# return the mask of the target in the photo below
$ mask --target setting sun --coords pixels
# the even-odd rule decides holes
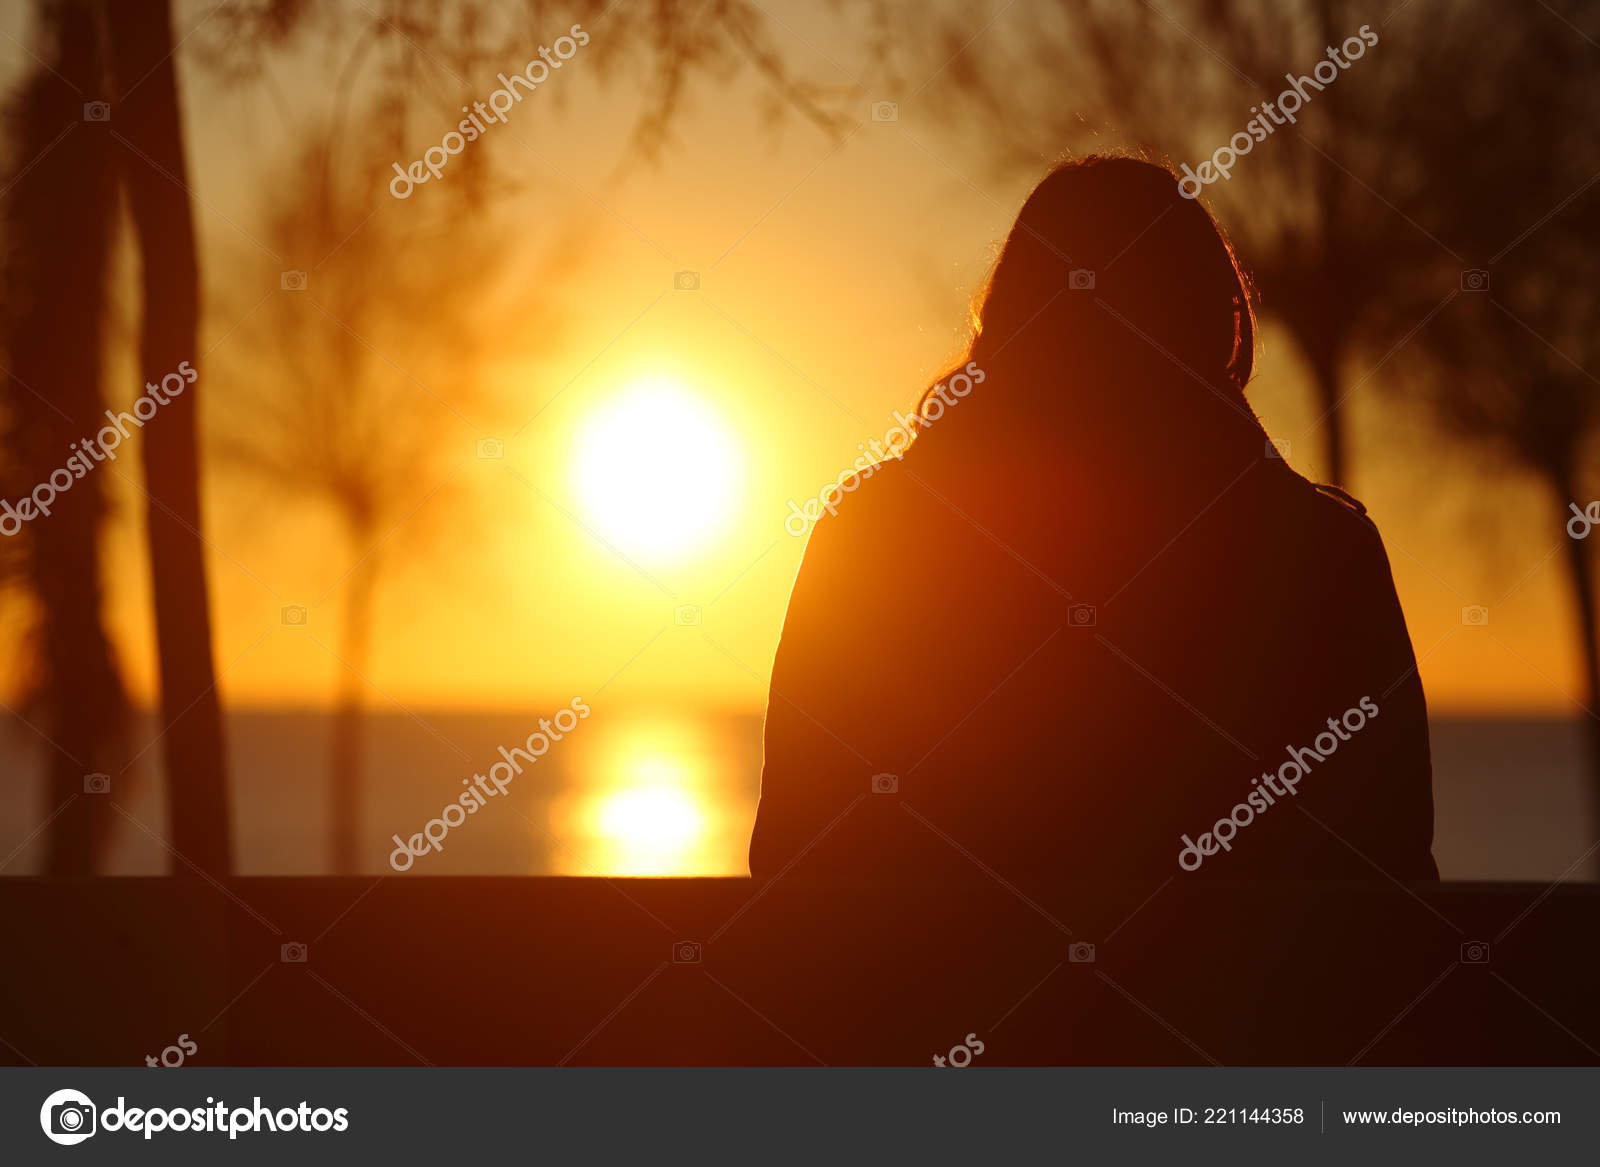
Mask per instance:
[[[722,418],[705,400],[672,379],[655,377],[642,379],[601,405],[585,419],[576,444],[574,479],[584,515],[602,537],[628,555],[657,561],[676,558],[702,548],[726,527],[736,508],[741,467],[738,445]]]

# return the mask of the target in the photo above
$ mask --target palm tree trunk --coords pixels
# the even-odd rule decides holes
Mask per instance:
[[[171,844],[187,863],[215,876],[228,873],[232,861],[224,744],[214,670],[200,507],[196,407],[203,383],[197,382],[166,404],[140,433],[148,503],[147,521],[158,653]],[[109,130],[121,147],[120,160],[142,262],[143,319],[139,361],[146,379],[158,382],[186,360],[198,368],[198,266],[178,101],[169,3],[106,5],[117,97]]]

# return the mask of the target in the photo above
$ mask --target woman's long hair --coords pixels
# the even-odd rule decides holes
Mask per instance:
[[[971,361],[991,376],[973,393],[989,399],[983,411],[1025,425],[1113,417],[1136,418],[1147,409],[1176,406],[1184,412],[1227,405],[1253,426],[1257,424],[1242,395],[1254,369],[1256,330],[1250,285],[1229,243],[1205,207],[1181,194],[1175,172],[1134,156],[1095,155],[1057,165],[1028,196],[973,310],[976,334],[960,368]],[[926,430],[927,409],[943,379],[923,395],[917,412]],[[1219,401],[1199,402],[1210,391]]]

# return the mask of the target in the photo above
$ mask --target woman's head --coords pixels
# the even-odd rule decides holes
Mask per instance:
[[[1180,194],[1177,176],[1167,168],[1129,156],[1092,156],[1058,166],[1031,193],[1006,241],[975,312],[979,330],[970,354],[982,367],[1003,366],[1019,374],[993,386],[1032,416],[1057,410],[1070,414],[1092,405],[1084,396],[1097,393],[1108,407],[1138,408],[1137,385],[1159,384],[1204,396],[1200,380],[1217,393],[1239,399],[1253,369],[1255,333],[1249,286],[1227,242],[1203,205]]]

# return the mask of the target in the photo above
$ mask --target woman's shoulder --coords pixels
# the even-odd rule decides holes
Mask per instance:
[[[965,497],[964,482],[954,481],[923,452],[923,440],[919,438],[895,456],[867,466],[818,496],[806,537],[803,561],[805,572],[815,579],[854,577],[853,587],[868,587],[875,577],[888,585],[896,572],[931,566],[940,556],[952,554],[961,543],[961,517],[972,501]]]
[[[869,537],[877,527],[895,524],[905,509],[916,504],[924,493],[919,485],[918,472],[923,460],[919,456],[920,441],[914,441],[897,454],[875,461],[862,460],[824,486],[806,508],[812,520],[812,538],[825,529],[833,539],[854,535]]]
[[[1358,498],[1340,486],[1311,480],[1281,462],[1273,462],[1268,494],[1282,514],[1283,521],[1311,527],[1324,534],[1343,535],[1357,542],[1370,542],[1378,538],[1378,529],[1365,504]]]
[[[1281,578],[1293,578],[1309,593],[1356,608],[1390,604],[1394,593],[1392,570],[1385,542],[1365,503],[1340,486],[1314,482],[1283,467],[1283,476],[1271,492],[1276,501],[1271,506],[1275,528],[1268,537],[1283,550],[1273,558]]]
[[[1338,515],[1340,521],[1348,522],[1353,517],[1364,520],[1364,526],[1376,531],[1376,525],[1368,514],[1365,504],[1344,489],[1334,485],[1303,480],[1309,485],[1315,493],[1338,504],[1337,508],[1324,508],[1331,515]]]

